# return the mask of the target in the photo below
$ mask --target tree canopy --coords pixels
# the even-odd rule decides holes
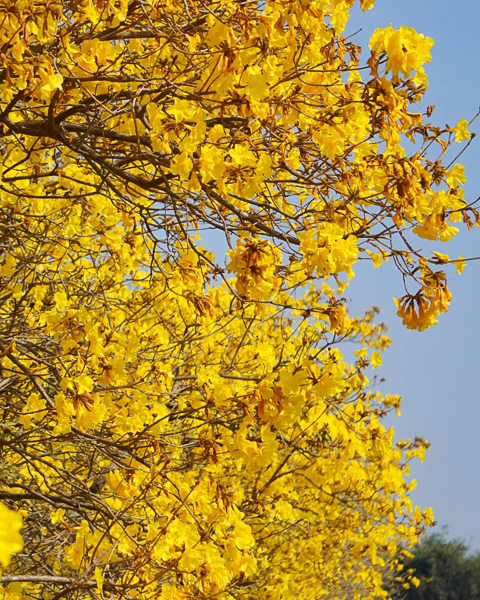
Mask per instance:
[[[480,553],[473,554],[467,544],[459,540],[449,540],[444,533],[436,533],[423,540],[414,550],[413,553],[403,559],[404,568],[419,582],[418,586],[411,585],[407,587],[401,584],[394,587],[394,592],[392,596],[395,600],[477,600],[480,596]]]
[[[422,330],[434,324],[450,303],[446,270],[451,262],[461,273],[464,259],[418,249],[418,244],[452,239],[462,221],[470,228],[480,218],[463,194],[464,170],[461,164],[441,162],[451,144],[471,139],[464,118],[453,129],[429,124],[433,108],[414,110],[428,86],[424,69],[433,41],[407,27],[375,30],[366,56],[344,32],[354,0],[6,0],[0,4],[0,112],[2,165],[0,169],[0,428],[0,552],[5,600],[79,598],[244,599],[382,598],[386,572],[397,569],[399,544],[411,545],[433,520],[432,511],[411,505],[408,461],[422,456],[428,444],[420,438],[398,442],[379,420],[400,405],[399,396],[379,394],[368,380],[390,341],[373,308],[358,317],[347,313],[344,293],[358,261],[394,262],[399,271],[398,314],[407,327]],[[341,353],[344,341],[357,345],[351,361]],[[361,0],[363,11],[373,7],[373,0]],[[23,549],[18,536],[23,517]]]

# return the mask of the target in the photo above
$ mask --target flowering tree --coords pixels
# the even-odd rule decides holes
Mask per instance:
[[[0,499],[17,513],[0,511],[0,561],[11,568],[3,574],[4,599],[47,598],[269,599],[385,596],[382,580],[389,569],[395,570],[398,544],[412,544],[433,518],[431,511],[412,507],[407,462],[424,454],[424,440],[396,442],[378,419],[399,406],[400,398],[371,391],[367,371],[378,366],[389,340],[373,309],[358,317],[347,314],[343,293],[359,259],[395,262],[406,286],[396,304],[407,328],[426,329],[451,301],[443,265],[453,262],[461,272],[463,260],[416,250],[414,238],[447,241],[457,232],[454,222],[479,223],[477,211],[462,197],[463,167],[440,160],[453,140],[469,140],[466,120],[453,129],[433,127],[414,107],[428,84],[422,67],[434,42],[408,28],[376,30],[371,38],[369,59],[361,62],[361,48],[343,34],[354,0],[209,0],[9,0],[1,5],[0,125],[3,162],[0,185],[1,411]],[[229,246],[227,257],[212,253],[212,231]],[[342,341],[358,344],[352,363],[341,356]],[[411,156],[402,145],[405,138],[419,142]],[[23,552],[18,537],[20,513],[23,517]],[[363,10],[373,7],[373,0],[361,0]]]

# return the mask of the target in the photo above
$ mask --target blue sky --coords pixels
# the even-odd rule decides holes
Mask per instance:
[[[414,501],[422,506],[432,506],[439,526],[447,525],[451,536],[462,537],[476,549],[480,549],[480,438],[479,433],[480,411],[480,395],[477,375],[480,371],[480,324],[479,320],[480,276],[480,261],[470,262],[461,276],[452,274],[449,284],[453,299],[449,313],[442,316],[438,325],[421,333],[406,330],[396,315],[392,297],[402,295],[402,283],[399,275],[392,269],[365,267],[345,292],[353,313],[358,313],[372,304],[383,308],[381,318],[387,324],[392,343],[377,374],[387,380],[380,389],[387,393],[398,393],[403,397],[402,416],[393,422],[398,438],[425,437],[431,444],[424,464],[414,464],[412,472],[419,485],[412,495]],[[365,47],[374,28],[407,25],[435,40],[431,63],[425,66],[430,83],[424,105],[435,104],[436,108],[431,119],[436,124],[454,126],[462,116],[469,120],[476,114],[480,101],[480,68],[478,62],[478,30],[480,19],[479,0],[377,0],[374,8],[365,14],[354,8],[347,30],[347,34],[363,29],[354,39]],[[471,201],[480,195],[480,125],[477,121],[471,129],[479,136],[458,161],[466,167],[466,197]],[[451,243],[435,248],[454,257],[459,255],[480,256],[480,229],[475,228],[469,232],[464,228]]]

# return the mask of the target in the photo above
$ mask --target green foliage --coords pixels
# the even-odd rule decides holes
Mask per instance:
[[[480,552],[472,554],[466,543],[458,539],[450,540],[446,539],[445,533],[435,533],[422,542],[414,552],[413,557],[405,561],[405,570],[412,570],[412,575],[421,581],[418,587],[411,586],[407,591],[400,585],[391,596],[396,600],[475,600],[480,599]]]

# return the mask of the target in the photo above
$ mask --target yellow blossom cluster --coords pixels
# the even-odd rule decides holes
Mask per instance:
[[[237,240],[237,247],[228,253],[230,261],[227,265],[228,270],[237,274],[236,289],[241,296],[255,300],[269,300],[275,292],[279,290],[282,280],[278,277],[276,272],[281,263],[281,252],[267,240],[252,238],[245,238]]]
[[[480,223],[479,213],[463,198],[464,170],[461,165],[443,166],[441,159],[451,143],[469,139],[467,121],[440,130],[412,108],[422,97],[431,41],[407,28],[378,30],[372,35],[371,56],[362,63],[361,48],[345,33],[354,0],[219,1],[185,0],[18,0],[0,5],[0,114],[2,163],[0,167],[0,491],[0,560],[5,567],[0,594],[5,600],[76,598],[159,600],[276,600],[385,597],[388,580],[400,570],[399,548],[412,545],[433,519],[432,510],[415,508],[410,498],[409,461],[423,457],[427,444],[420,439],[397,442],[381,418],[400,407],[400,398],[371,391],[370,369],[379,368],[390,341],[373,308],[360,317],[349,315],[343,294],[359,259],[380,266],[391,258],[413,291],[396,302],[405,326],[421,330],[435,323],[450,301],[445,268],[452,262],[460,273],[465,262],[434,251],[430,257],[415,248],[415,239],[448,242],[462,220],[470,227]],[[420,143],[412,156],[402,145],[405,137]],[[357,345],[353,355],[343,351],[343,340]],[[362,10],[372,9],[374,0],[360,0]],[[24,552],[18,536],[23,516]]]

